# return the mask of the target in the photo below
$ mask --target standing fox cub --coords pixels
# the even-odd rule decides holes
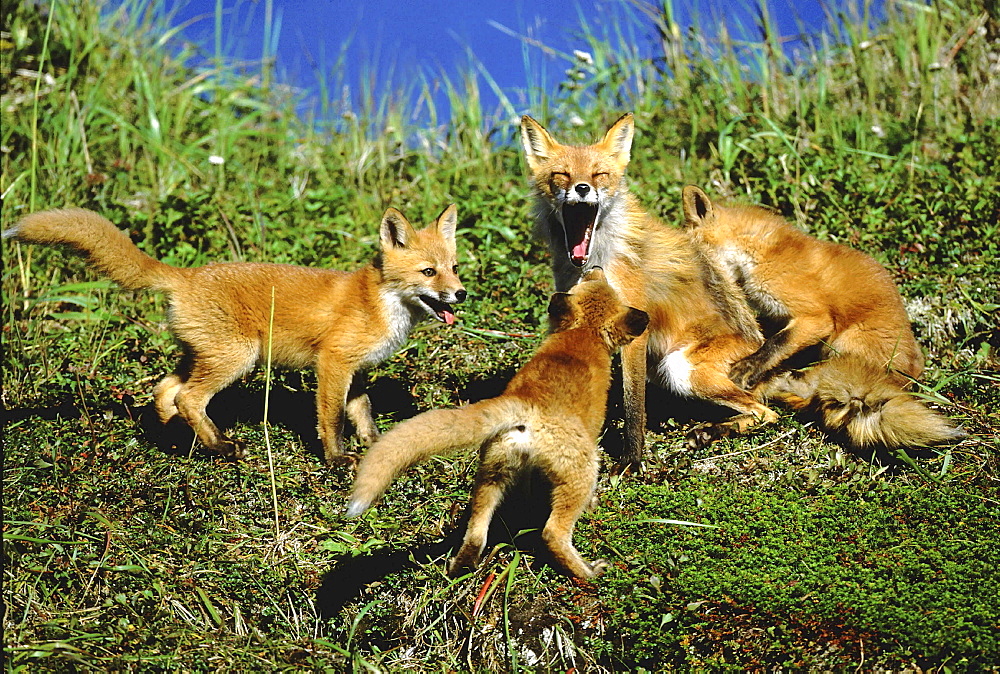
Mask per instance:
[[[689,438],[694,446],[710,442],[714,437],[778,419],[776,414],[729,378],[731,366],[757,351],[764,341],[757,320],[740,290],[685,230],[667,226],[645,211],[630,192],[624,179],[635,129],[631,113],[621,117],[598,143],[582,147],[559,144],[535,119],[522,117],[521,138],[535,195],[538,234],[549,242],[557,291],[566,291],[591,267],[603,267],[610,285],[619,293],[625,303],[649,313],[649,330],[622,350],[625,415],[625,462],[636,464],[642,460],[645,426],[645,385],[647,376],[679,394],[704,399],[730,408],[739,414],[719,424],[696,428]]]
[[[934,445],[958,439],[964,434],[905,390],[912,379],[920,377],[925,362],[911,329],[900,295],[887,271],[871,257],[848,247],[812,238],[769,210],[752,206],[716,207],[701,189],[690,185],[683,189],[683,207],[686,225],[744,292],[754,309],[761,315],[784,326],[768,338],[759,350],[734,364],[729,374],[736,384],[762,397],[781,401],[796,409],[806,409],[818,415],[827,430],[844,434],[853,445],[897,447]],[[808,369],[788,371],[781,365],[791,356],[819,344],[821,362]]]
[[[184,349],[178,369],[163,379],[154,390],[155,407],[164,424],[179,415],[193,430],[204,447],[235,459],[245,457],[245,443],[226,437],[205,413],[212,396],[267,359],[272,310],[273,328],[270,356],[273,364],[295,368],[315,367],[318,378],[318,429],[328,464],[345,455],[343,436],[345,410],[363,442],[370,445],[378,435],[364,387],[364,370],[388,358],[404,343],[412,327],[426,315],[450,324],[455,320],[451,304],[464,300],[467,294],[456,274],[456,206],[450,205],[430,227],[416,231],[398,210],[390,208],[383,215],[380,231],[380,254],[373,262],[352,273],[279,264],[219,263],[193,268],[178,268],[163,263],[140,251],[122,231],[102,216],[83,209],[52,210],[28,215],[2,236],[26,242],[65,245],[84,253],[91,265],[124,287],[132,289],[152,288],[169,295],[169,327]]]
[[[589,564],[571,544],[575,523],[594,495],[598,468],[597,439],[604,422],[613,351],[642,334],[649,320],[646,313],[623,305],[599,269],[592,269],[570,294],[556,293],[549,304],[550,334],[527,364],[513,378],[501,396],[454,409],[431,410],[399,424],[374,444],[361,461],[346,514],[354,518],[369,508],[400,472],[430,456],[480,444],[481,461],[473,490],[468,527],[461,548],[448,566],[452,576],[478,563],[494,510],[522,471],[533,467],[543,472],[552,486],[551,512],[542,534],[556,561],[576,577],[591,578],[603,572],[608,564],[602,560]]]

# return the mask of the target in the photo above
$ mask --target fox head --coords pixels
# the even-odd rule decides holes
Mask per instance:
[[[567,293],[555,293],[552,297],[548,308],[550,332],[555,333],[577,328],[595,328],[611,351],[629,343],[644,332],[649,322],[647,312],[624,305],[614,290],[607,282],[603,270],[596,266],[585,273],[580,282]]]
[[[380,228],[380,241],[381,251],[376,265],[381,271],[383,284],[397,294],[405,304],[423,311],[431,317],[450,325],[455,322],[455,315],[451,305],[465,300],[467,293],[457,275],[456,233],[457,223],[457,207],[453,204],[447,207],[432,224],[422,230],[415,230],[399,210],[389,207],[383,216]]]
[[[630,159],[630,151],[634,133],[633,115],[627,112],[610,128],[600,142],[587,146],[575,146],[558,144],[541,125],[529,116],[521,117],[521,140],[531,175],[531,182],[539,201],[545,205],[561,229],[566,251],[572,264],[582,268],[590,256],[593,237],[619,195],[625,192],[624,175]],[[555,242],[556,232],[549,232]]]

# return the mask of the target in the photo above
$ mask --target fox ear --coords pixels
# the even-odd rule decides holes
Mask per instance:
[[[571,295],[567,293],[556,293],[552,295],[548,308],[549,328],[552,333],[567,329],[572,324],[573,316],[573,311]]]
[[[445,239],[453,242],[455,238],[457,226],[457,208],[456,204],[450,204],[438,217],[436,221],[436,226],[438,230]]]
[[[714,219],[714,209],[711,201],[705,192],[698,187],[693,185],[688,185],[683,188],[682,195],[683,212],[686,227],[696,227],[706,223]]]
[[[406,248],[415,233],[413,227],[401,212],[394,208],[389,207],[385,212],[382,219],[380,229],[380,242],[383,250],[394,248]]]
[[[529,116],[523,115],[520,128],[522,145],[529,168],[534,172],[543,162],[551,157],[558,145],[545,129],[536,121]]]
[[[649,322],[649,315],[644,311],[630,307],[627,307],[621,322],[622,327],[626,335],[633,339],[640,336],[646,329]]]
[[[634,123],[633,114],[629,112],[620,117],[608,131],[602,141],[602,145],[612,154],[622,167],[628,164],[630,157],[630,151],[634,135]]]

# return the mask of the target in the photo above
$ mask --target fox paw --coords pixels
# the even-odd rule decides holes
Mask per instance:
[[[448,562],[447,571],[448,576],[454,578],[473,570],[477,567],[480,560],[480,553],[477,546],[463,546],[453,558]]]
[[[729,379],[738,387],[744,390],[748,390],[758,383],[762,378],[763,374],[757,361],[751,356],[732,364],[729,374]]]
[[[332,453],[329,452],[325,454],[324,461],[327,467],[345,466],[355,470],[361,458],[359,453],[347,451]]]
[[[235,459],[243,459],[247,456],[246,447],[246,443],[240,440],[229,439],[225,439],[220,441],[214,449],[217,453],[224,457]]]
[[[708,423],[696,426],[687,434],[686,443],[689,450],[702,449],[717,440],[730,435],[730,428],[722,424]]]
[[[608,561],[604,559],[599,559],[590,564],[592,574],[589,578],[596,578],[604,574],[610,567],[610,565]]]
[[[613,464],[610,470],[611,476],[620,476],[622,477],[633,474],[637,475],[643,473],[643,465],[641,461],[642,460],[623,458]]]

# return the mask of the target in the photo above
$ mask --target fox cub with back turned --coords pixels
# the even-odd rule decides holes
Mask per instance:
[[[512,379],[501,396],[453,409],[430,410],[395,426],[370,448],[360,463],[347,511],[349,518],[362,514],[403,470],[431,456],[479,444],[481,461],[472,493],[469,523],[460,549],[448,566],[452,576],[478,564],[493,513],[506,491],[525,469],[541,470],[551,485],[551,512],[541,536],[560,565],[577,577],[593,578],[606,569],[605,561],[587,562],[571,544],[575,522],[593,498],[598,469],[597,439],[605,418],[608,389],[610,385],[612,353],[641,334],[649,321],[646,313],[623,305],[600,269],[592,269],[569,294],[557,293],[551,299],[549,309],[550,334],[527,364]]]
[[[815,413],[826,430],[844,434],[853,446],[909,447],[934,445],[959,439],[965,435],[907,391],[911,379],[919,378],[925,365],[922,353],[913,333],[901,298],[887,270],[867,254],[832,242],[819,240],[794,227],[778,214],[757,206],[716,206],[700,188],[688,185],[683,191],[683,207],[686,225],[744,292],[756,312],[781,326],[757,351],[734,364],[729,374],[733,381],[764,399],[772,399]],[[789,370],[785,362],[800,351],[819,346],[819,363],[803,370]]]
[[[451,304],[465,300],[466,292],[457,275],[455,232],[457,224],[457,208],[451,204],[427,229],[415,230],[398,209],[387,209],[380,225],[380,253],[373,262],[353,272],[264,263],[216,263],[194,268],[177,268],[158,261],[138,249],[125,233],[101,215],[82,209],[51,210],[28,215],[2,236],[37,244],[65,245],[84,254],[92,266],[126,288],[162,290],[169,296],[169,328],[184,348],[179,367],[155,387],[154,398],[158,416],[165,423],[178,416],[192,428],[203,446],[222,455],[242,459],[246,443],[225,436],[206,414],[206,406],[215,394],[268,359],[275,365],[297,368],[316,368],[318,379],[318,428],[327,464],[346,456],[343,435],[345,411],[363,443],[370,444],[379,436],[364,387],[364,371],[391,356],[404,342],[415,323],[428,316],[452,325],[455,319]]]

